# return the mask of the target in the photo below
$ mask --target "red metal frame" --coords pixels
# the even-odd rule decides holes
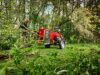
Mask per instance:
[[[50,31],[50,37],[49,35],[50,39],[50,42],[53,43],[54,42],[54,38],[55,36],[60,37],[64,37],[58,32],[56,32]],[[47,28],[43,28],[43,27],[39,29],[39,36],[40,40],[43,40],[45,30],[49,29]]]

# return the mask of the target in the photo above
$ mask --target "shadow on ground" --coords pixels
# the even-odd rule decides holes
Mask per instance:
[[[51,46],[50,48],[46,48],[43,46],[38,46],[37,49],[59,49],[59,47],[57,46]]]

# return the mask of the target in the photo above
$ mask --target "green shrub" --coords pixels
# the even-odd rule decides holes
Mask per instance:
[[[15,53],[16,57],[14,58],[16,61],[16,58],[18,62],[18,59],[20,63],[16,63],[20,65],[19,66],[15,66],[19,68],[20,66],[20,69],[23,73],[23,75],[27,75],[25,74],[30,75],[98,75],[100,74],[99,70],[100,68],[100,64],[98,56],[97,58],[97,53],[92,51],[88,54],[80,53],[82,52],[78,53],[77,52],[75,53],[71,53],[70,61],[69,59],[64,59],[58,58],[58,53],[56,51],[49,53],[45,56],[43,56],[39,53],[40,52],[34,53],[34,55],[31,60],[28,60],[24,57],[23,59],[23,54],[25,53],[18,52],[22,50],[17,50],[17,52],[15,52],[16,54]]]
[[[0,50],[9,50],[13,45],[16,41],[16,37],[15,36],[3,34],[4,35],[0,35],[0,41],[1,39],[0,44]]]

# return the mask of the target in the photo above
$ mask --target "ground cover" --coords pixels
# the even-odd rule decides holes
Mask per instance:
[[[6,51],[0,51],[0,54],[5,54],[9,56],[8,58],[4,60],[0,60],[0,75],[98,75],[100,74],[99,69],[100,71],[100,45],[98,44],[67,44],[65,48],[61,50],[56,46],[51,46],[51,48],[44,48],[44,46],[42,45],[38,45],[27,48],[22,49],[16,48],[12,48],[12,50]]]

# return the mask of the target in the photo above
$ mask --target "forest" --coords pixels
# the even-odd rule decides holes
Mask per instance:
[[[0,0],[0,75],[100,75],[100,0]]]

